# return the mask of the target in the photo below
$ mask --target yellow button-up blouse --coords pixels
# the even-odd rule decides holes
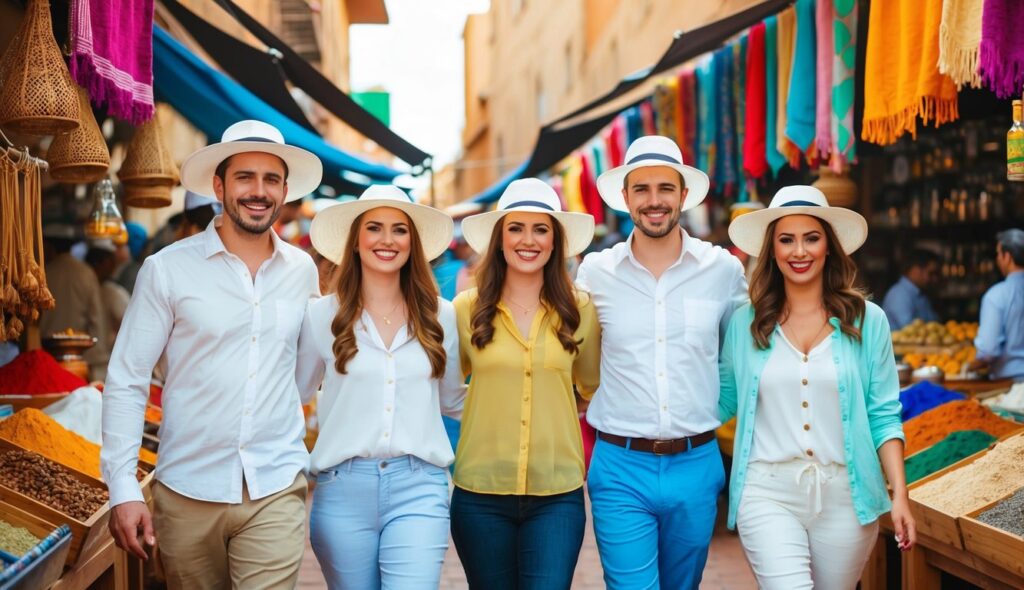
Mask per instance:
[[[461,363],[464,374],[471,376],[464,408],[462,426],[455,462],[454,482],[461,488],[478,493],[527,495],[553,495],[579,489],[584,483],[584,459],[577,407],[573,391],[574,380],[581,395],[588,400],[598,387],[600,360],[600,327],[591,298],[583,292],[577,296],[581,320],[574,337],[580,342],[578,355],[566,351],[558,340],[554,326],[559,317],[554,309],[542,307],[534,317],[528,338],[523,338],[508,308],[499,303],[493,340],[481,350],[472,345],[471,313],[478,294],[475,288],[457,295],[454,301],[459,334]]]

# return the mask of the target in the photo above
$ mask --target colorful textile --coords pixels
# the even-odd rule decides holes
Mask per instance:
[[[733,102],[733,49],[727,45],[713,53],[716,94],[716,104],[719,115],[718,119],[716,143],[718,147],[716,167],[712,180],[718,192],[730,194],[738,180],[736,165],[735,113]]]
[[[107,0],[71,0],[70,33],[71,54],[69,62],[70,73],[77,83],[86,90],[94,103],[106,106],[109,114],[138,126],[153,117],[155,110],[153,87],[153,0],[139,0],[131,2],[111,2]]]
[[[641,122],[642,122],[642,131],[643,135],[653,135],[657,134],[657,129],[655,122],[653,103],[652,99],[648,98],[641,102],[639,106]]]
[[[778,131],[777,126],[777,112],[780,107],[778,103],[778,75],[777,16],[773,15],[764,20],[765,27],[766,97],[766,139],[765,143],[766,159],[774,176],[777,175],[779,171],[786,162],[785,158],[777,148]]]
[[[581,155],[576,151],[566,159],[566,167],[561,175],[562,177],[562,195],[566,209],[572,212],[577,212],[583,213],[588,212],[583,200],[582,189],[582,182],[583,164]]]
[[[854,112],[857,26],[857,0],[834,0],[833,9],[833,49],[832,94],[831,135],[832,139],[831,152],[833,167],[837,173],[841,173],[846,163],[856,161],[856,141],[854,133]]]
[[[657,84],[654,90],[653,100],[656,131],[658,135],[669,137],[676,141],[678,125],[676,119],[676,115],[678,108],[678,79],[671,77],[662,80]]]
[[[679,96],[681,112],[680,125],[680,147],[684,162],[688,165],[693,165],[697,161],[698,125],[698,101],[696,89],[696,75],[693,69],[684,71],[679,74],[680,90]]]
[[[765,154],[765,111],[766,107],[765,84],[765,23],[758,23],[750,29],[746,68],[745,133],[743,144],[743,169],[748,177],[755,179],[768,173],[768,164]]]
[[[880,145],[892,144],[907,131],[916,138],[918,115],[926,125],[931,120],[936,126],[958,119],[957,88],[951,78],[939,72],[936,66],[939,50],[939,30],[942,13],[942,0],[890,0],[886,2],[873,2],[870,7],[864,82],[864,111],[861,138]]]
[[[1024,3],[1019,0],[984,0],[981,41],[978,71],[984,84],[991,89],[1001,98],[1019,96],[1024,86],[1024,44],[1021,39],[1024,35]]]
[[[588,149],[580,150],[580,187],[581,199],[586,212],[590,214],[594,217],[595,223],[603,223],[604,219],[604,209],[603,202],[597,189],[594,156],[593,152]]]
[[[982,20],[983,0],[944,0],[939,35],[939,51],[938,66],[939,72],[947,75],[961,88],[965,83],[975,88],[981,87],[981,78],[978,72],[979,54],[982,35]]]
[[[786,110],[787,120],[785,136],[803,152],[807,152],[811,147],[815,138],[816,94],[816,63],[817,55],[816,46],[814,0],[798,0],[795,6],[796,24],[796,36]]]
[[[699,64],[696,71],[699,121],[698,119],[698,135],[697,168],[706,172],[713,180],[717,158],[717,124],[718,120],[717,89],[715,70],[715,62],[712,55],[708,55]]]
[[[795,168],[799,167],[800,150],[786,135],[787,124],[789,89],[792,72],[795,45],[796,25],[795,9],[791,7],[781,12],[778,16],[778,35],[777,39],[778,53],[778,79],[777,90],[778,98],[776,114],[777,122],[777,128],[776,147],[791,167]]]
[[[732,51],[732,102],[734,115],[735,135],[735,147],[733,151],[732,166],[737,179],[735,197],[737,201],[747,201],[747,186],[743,174],[743,163],[744,153],[743,146],[745,134],[746,62],[746,57],[748,45],[748,33],[743,33],[737,42],[731,45]]]
[[[609,167],[616,167],[623,164],[625,145],[625,133],[626,121],[625,116],[621,115],[613,120],[606,133],[605,138],[605,143],[608,163]]]
[[[634,106],[624,111],[623,114],[625,117],[625,145],[627,146],[640,137],[644,135],[643,125],[639,106]]]
[[[815,11],[816,27],[816,51],[817,55],[816,90],[816,135],[815,144],[820,160],[826,161],[831,148],[831,101],[833,61],[832,30],[833,9],[832,0],[817,0]]]

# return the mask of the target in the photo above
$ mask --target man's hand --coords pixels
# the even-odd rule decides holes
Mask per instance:
[[[144,560],[149,559],[139,539],[140,528],[145,543],[151,547],[155,545],[155,538],[150,511],[144,502],[134,501],[117,505],[113,507],[109,522],[109,527],[116,544],[120,548]]]

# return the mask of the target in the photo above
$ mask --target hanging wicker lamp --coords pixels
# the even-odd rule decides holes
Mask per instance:
[[[106,142],[95,119],[86,91],[78,86],[81,120],[81,124],[77,130],[55,137],[47,152],[47,159],[50,165],[50,175],[54,180],[64,183],[79,183],[86,184],[96,182],[105,176],[110,166],[110,157]]]
[[[167,207],[172,205],[171,186],[158,185],[150,186],[124,184],[124,199],[127,206],[138,208],[146,208],[153,209]]]
[[[170,152],[164,140],[158,116],[154,116],[151,120],[138,127],[128,147],[125,159],[118,173],[119,178],[127,190],[142,187],[158,187],[171,188],[179,182],[179,174]],[[169,198],[163,205],[147,205],[151,208],[165,206],[170,204]],[[143,207],[147,206],[129,202],[130,206]],[[139,202],[148,202],[148,198],[144,198]],[[147,195],[154,194],[146,191]]]
[[[72,131],[79,126],[80,110],[76,89],[52,32],[49,0],[30,0],[25,14],[17,33],[0,61],[4,64],[0,72],[0,125],[12,131],[29,135],[58,135]]]

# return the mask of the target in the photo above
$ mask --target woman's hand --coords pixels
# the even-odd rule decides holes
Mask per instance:
[[[908,496],[905,494],[893,497],[891,515],[895,531],[895,536],[898,546],[901,551],[906,551],[911,549],[916,543],[916,527],[914,519],[910,509]]]

